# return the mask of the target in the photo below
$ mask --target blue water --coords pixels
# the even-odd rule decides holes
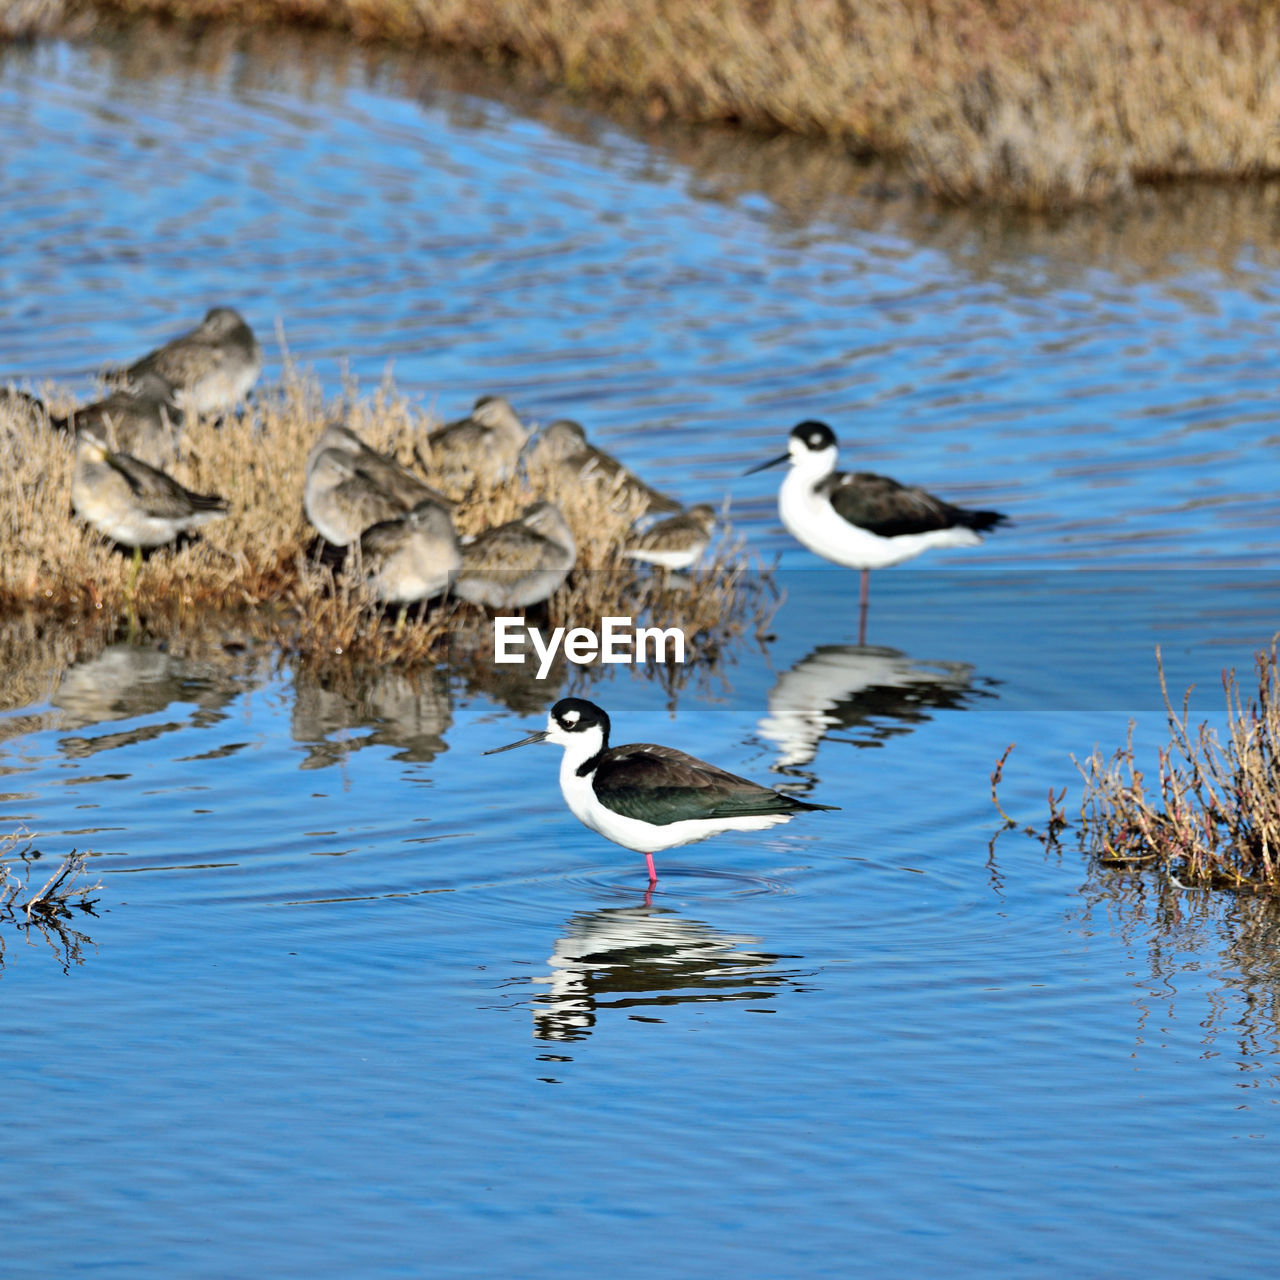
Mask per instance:
[[[214,636],[83,649],[69,665],[29,636],[0,686],[0,830],[24,825],[42,853],[31,882],[72,846],[89,851],[98,905],[48,936],[0,921],[1,1206],[13,1230],[7,1275],[793,1276],[867,1274],[1258,1275],[1280,1242],[1265,1200],[1276,1169],[1277,925],[1268,904],[1217,899],[1091,869],[1068,836],[1060,853],[998,824],[987,777],[1012,741],[1001,802],[1020,822],[1043,823],[1047,789],[1076,781],[1070,758],[1134,738],[1148,761],[1164,732],[1154,653],[1199,716],[1219,716],[1221,668],[1246,668],[1277,625],[1274,334],[1280,267],[1240,198],[1211,254],[1171,195],[1148,232],[1020,225],[859,195],[860,173],[839,158],[821,160],[833,195],[804,209],[757,175],[780,164],[767,141],[700,150],[680,133],[640,137],[570,104],[528,99],[498,75],[217,32],[191,45],[151,32],[83,47],[52,43],[0,53],[0,346],[6,375],[87,386],[99,365],[141,352],[220,302],[235,301],[269,341],[269,379],[282,368],[273,328],[335,394],[346,371],[371,387],[393,361],[396,384],[448,414],[497,389],[536,419],[571,414],[650,478],[690,501],[726,494],[753,553],[782,559],[772,637],[663,684],[624,669],[569,673],[613,715],[616,741],[655,739],[841,808],[658,856],[662,880],[647,902],[643,860],[582,829],[562,806],[553,747],[482,757],[532,727],[560,690],[516,674],[315,671]],[[1014,516],[985,546],[873,575],[870,651],[855,649],[854,576],[818,566],[776,526],[770,474],[740,478],[807,415],[830,418],[853,465],[876,467]]]

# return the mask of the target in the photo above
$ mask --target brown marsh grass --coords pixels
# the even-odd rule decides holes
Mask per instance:
[[[1180,888],[1222,889],[1273,894],[1280,892],[1280,680],[1277,673],[1277,641],[1255,655],[1256,693],[1243,691],[1234,669],[1222,673],[1226,716],[1225,735],[1206,723],[1191,724],[1188,690],[1179,709],[1171,702],[1158,650],[1158,675],[1168,720],[1170,741],[1157,751],[1154,778],[1139,765],[1132,742],[1132,723],[1127,741],[1108,757],[1097,747],[1083,763],[1075,761],[1084,783],[1079,814],[1080,846],[1103,867],[1132,870],[1156,867],[1168,882]],[[1027,829],[1046,844],[1056,846],[1067,823],[1061,805],[1065,790],[1049,794],[1049,820],[1046,830]],[[1000,809],[996,793],[1008,750],[992,776],[993,800]],[[1000,808],[1008,826],[1015,825]]]
[[[216,631],[235,619],[250,639],[268,639],[307,659],[407,663],[440,661],[466,637],[492,655],[492,631],[486,611],[456,601],[412,611],[405,627],[372,600],[355,563],[333,566],[305,518],[302,503],[306,454],[327,420],[340,416],[368,442],[449,492],[433,469],[427,434],[437,423],[387,386],[364,398],[352,388],[342,404],[325,404],[316,386],[290,373],[281,386],[258,396],[251,411],[220,423],[198,421],[184,432],[182,461],[171,470],[177,480],[195,491],[221,494],[229,503],[229,515],[204,527],[196,540],[157,549],[147,556],[131,589],[132,558],[76,518],[69,505],[74,450],[70,439],[0,401],[0,542],[8,551],[0,562],[0,613],[29,609],[41,634],[54,622],[107,633],[123,629],[149,635]],[[543,624],[592,627],[605,615],[630,616],[649,625],[683,627],[695,660],[713,654],[725,640],[763,622],[768,607],[760,575],[748,572],[737,544],[726,534],[715,557],[680,590],[668,590],[662,577],[637,569],[620,555],[639,509],[600,484],[567,485],[531,464],[526,473],[500,484],[474,484],[469,492],[449,491],[459,503],[454,522],[463,536],[509,519],[539,497],[559,504],[578,542],[578,566],[543,609]],[[68,405],[56,389],[46,395],[56,412]]]
[[[185,20],[223,18],[268,25],[290,22],[339,27],[361,40],[446,47],[524,68],[544,82],[605,103],[625,102],[637,115],[830,137],[859,154],[895,157],[930,191],[943,198],[1049,210],[1108,200],[1142,184],[1181,179],[1241,179],[1280,174],[1280,33],[1272,0],[1219,4],[1198,0],[879,0],[638,0],[589,0],[571,5],[541,0],[73,0],[68,13],[158,14]]]

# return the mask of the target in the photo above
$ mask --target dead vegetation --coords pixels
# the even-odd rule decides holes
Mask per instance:
[[[86,857],[74,851],[51,868],[23,831],[0,837],[0,925],[15,927],[30,945],[41,939],[49,946],[64,968],[83,961],[83,947],[92,940],[69,924],[77,915],[91,915],[96,900],[89,896],[101,888],[100,882],[86,883],[84,873]],[[0,965],[4,960],[6,945],[4,932],[0,929]]]
[[[561,507],[578,543],[578,564],[567,582],[542,608],[550,625],[589,626],[605,615],[630,616],[649,625],[681,626],[696,658],[761,620],[766,606],[759,576],[748,573],[738,545],[726,534],[707,566],[677,590],[620,556],[639,508],[601,485],[568,484],[534,465],[509,481],[451,490],[433,470],[427,431],[437,423],[387,386],[364,398],[352,387],[342,404],[326,404],[316,386],[289,373],[281,386],[258,396],[251,410],[221,423],[199,421],[187,429],[175,478],[195,491],[221,494],[230,503],[227,517],[207,525],[196,539],[155,550],[147,556],[133,586],[131,557],[74,517],[70,507],[73,442],[18,406],[0,401],[0,542],[8,551],[0,562],[0,611],[27,610],[44,621],[140,635],[197,631],[215,615],[239,620],[249,638],[269,640],[307,658],[409,663],[439,661],[464,633],[492,652],[492,630],[485,610],[455,601],[410,610],[408,625],[397,627],[395,613],[377,606],[355,565],[336,564],[305,520],[302,498],[307,451],[327,420],[338,415],[373,446],[386,451],[460,502],[454,518],[461,536],[510,519],[535,498],[547,497]],[[56,390],[47,396],[56,409],[68,405]]]
[[[1157,664],[1171,740],[1157,751],[1154,778],[1139,766],[1134,747],[1132,722],[1127,742],[1108,756],[1097,748],[1077,767],[1084,782],[1077,827],[1081,848],[1106,868],[1137,870],[1154,867],[1175,887],[1280,894],[1280,680],[1277,676],[1277,641],[1255,656],[1257,690],[1252,696],[1242,690],[1234,669],[1222,673],[1226,715],[1225,735],[1207,723],[1191,724],[1188,690],[1179,709],[1171,702],[1158,650]],[[1066,789],[1049,795],[1049,819],[1045,829],[1026,828],[1048,846],[1058,846],[1061,832],[1069,826],[1061,807]],[[1003,812],[996,793],[1009,752],[1005,752],[992,777],[992,798],[1009,828],[1018,825]]]
[[[69,21],[93,14],[162,15],[183,20],[231,19],[256,24],[300,23],[343,28],[360,40],[446,47],[525,68],[544,82],[605,103],[626,102],[641,115],[835,138],[859,154],[899,158],[928,190],[944,198],[1049,210],[1115,198],[1142,184],[1181,179],[1245,179],[1280,173],[1280,30],[1273,0],[1220,5],[1203,0],[1059,0],[1043,6],[1016,0],[647,0],[625,5],[609,0],[567,5],[548,0],[83,0],[67,5]],[[15,12],[49,7],[9,0]]]

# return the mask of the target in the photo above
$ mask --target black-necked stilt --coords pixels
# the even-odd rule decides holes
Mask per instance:
[[[679,514],[660,521],[649,528],[626,547],[623,554],[628,558],[669,570],[679,571],[690,569],[708,547],[715,523],[715,511],[710,504],[698,504]]]
[[[828,425],[812,420],[799,423],[790,433],[787,452],[748,470],[748,475],[789,461],[791,469],[779,489],[779,513],[783,524],[798,541],[825,559],[861,571],[859,618],[859,644],[864,644],[870,569],[896,565],[934,547],[978,546],[983,533],[1007,519],[999,512],[958,508],[923,490],[871,472],[837,472],[838,442]]]
[[[561,418],[543,429],[529,452],[529,460],[535,467],[544,467],[556,473],[561,484],[570,487],[586,482],[599,483],[605,491],[630,501],[642,502],[644,512],[675,513],[682,509],[678,502],[652,488],[616,459],[587,440],[584,428],[577,422]]]
[[[600,707],[584,699],[566,698],[551,707],[546,729],[484,754],[493,754],[534,743],[551,742],[565,747],[559,774],[562,793],[571,812],[586,826],[621,846],[645,854],[651,886],[657,879],[652,853],[727,832],[762,830],[790,820],[797,812],[836,808],[797,799],[732,774],[674,748],[644,743],[609,748],[610,719]]]
[[[258,379],[263,365],[262,350],[250,327],[236,310],[227,306],[210,309],[200,325],[149,353],[123,370],[123,380],[134,381],[144,373],[156,373],[171,384],[182,407],[195,414],[223,412],[230,409],[246,396]],[[119,378],[120,372],[112,371],[111,376]]]
[[[448,423],[429,433],[428,441],[433,461],[449,485],[462,488],[470,485],[478,472],[492,473],[497,479],[506,479],[513,473],[520,453],[529,437],[529,431],[506,399],[500,396],[481,396],[475,402],[471,413],[465,418]]]
[[[574,537],[558,506],[542,500],[529,506],[517,519],[484,531],[462,547],[462,567],[454,584],[454,593],[463,600],[496,608],[525,608],[549,598],[562,584],[575,564],[577,553]]]

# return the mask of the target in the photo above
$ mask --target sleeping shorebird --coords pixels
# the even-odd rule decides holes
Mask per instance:
[[[543,429],[529,453],[529,462],[555,472],[564,487],[577,487],[584,481],[597,483],[608,493],[617,494],[629,500],[633,498],[643,500],[645,512],[672,513],[682,510],[679,503],[652,488],[612,456],[588,442],[583,427],[573,420],[559,419]]]
[[[623,550],[623,554],[631,559],[655,565],[663,569],[678,571],[689,569],[705,551],[710,541],[715,522],[715,510],[710,504],[698,504],[679,514],[657,522]]]
[[[113,452],[93,429],[83,429],[78,433],[72,487],[72,504],[78,515],[112,541],[134,549],[134,582],[140,566],[142,549],[164,545],[226,513],[228,504],[221,496],[198,494],[185,488],[168,474],[126,454]]]
[[[173,386],[157,372],[143,372],[97,401],[74,410],[65,417],[50,417],[51,426],[74,433],[87,429],[111,444],[114,450],[137,459],[161,471],[177,462],[179,441],[185,414],[177,405]]]
[[[870,570],[902,563],[931,548],[975,546],[981,542],[980,533],[992,529],[1007,518],[1000,512],[957,508],[917,487],[907,487],[885,476],[867,472],[837,472],[838,443],[828,425],[812,420],[799,423],[789,434],[788,452],[749,469],[748,475],[789,461],[791,469],[779,489],[779,515],[784,526],[803,545],[833,563],[861,570],[859,614],[859,644],[864,644]]]
[[[562,794],[570,810],[584,825],[625,848],[645,854],[651,887],[658,879],[652,853],[731,831],[755,831],[787,822],[798,812],[836,808],[797,799],[737,776],[673,748],[645,743],[609,748],[610,719],[599,706],[579,698],[565,698],[551,707],[546,729],[484,754],[494,754],[533,743],[550,742],[565,747],[559,777]]]
[[[373,449],[355,432],[341,422],[330,422],[324,429],[310,450],[306,465],[306,475],[309,482],[319,456],[327,449],[335,449],[349,456],[357,469],[376,484],[407,512],[420,503],[429,501],[450,511],[456,505],[416,475],[402,466],[391,457]]]
[[[159,347],[114,376],[132,382],[145,373],[157,373],[174,387],[177,400],[184,409],[194,414],[219,413],[231,409],[247,395],[260,376],[263,365],[262,350],[251,329],[237,311],[227,306],[210,309],[199,326]]]
[[[350,454],[340,449],[326,448],[319,453],[307,474],[304,491],[304,507],[307,518],[325,540],[336,547],[345,547],[357,541],[365,530],[378,523],[400,519],[408,512],[405,504],[397,500],[365,472]]]
[[[430,499],[416,505],[401,518],[377,523],[364,530],[360,537],[360,562],[376,597],[382,602],[401,606],[397,627],[402,625],[408,605],[444,594],[448,590],[462,563],[455,531],[448,512]]]
[[[524,608],[547,599],[565,581],[576,560],[576,542],[559,508],[544,500],[529,506],[517,519],[483,532],[462,547],[462,567],[454,584],[454,594],[464,600],[498,609]]]
[[[529,436],[529,432],[506,399],[499,396],[482,396],[476,400],[471,413],[465,418],[444,425],[429,433],[427,439],[433,461],[448,484],[462,488],[470,485],[477,471],[491,472],[497,480],[507,479],[514,471],[519,455]]]

